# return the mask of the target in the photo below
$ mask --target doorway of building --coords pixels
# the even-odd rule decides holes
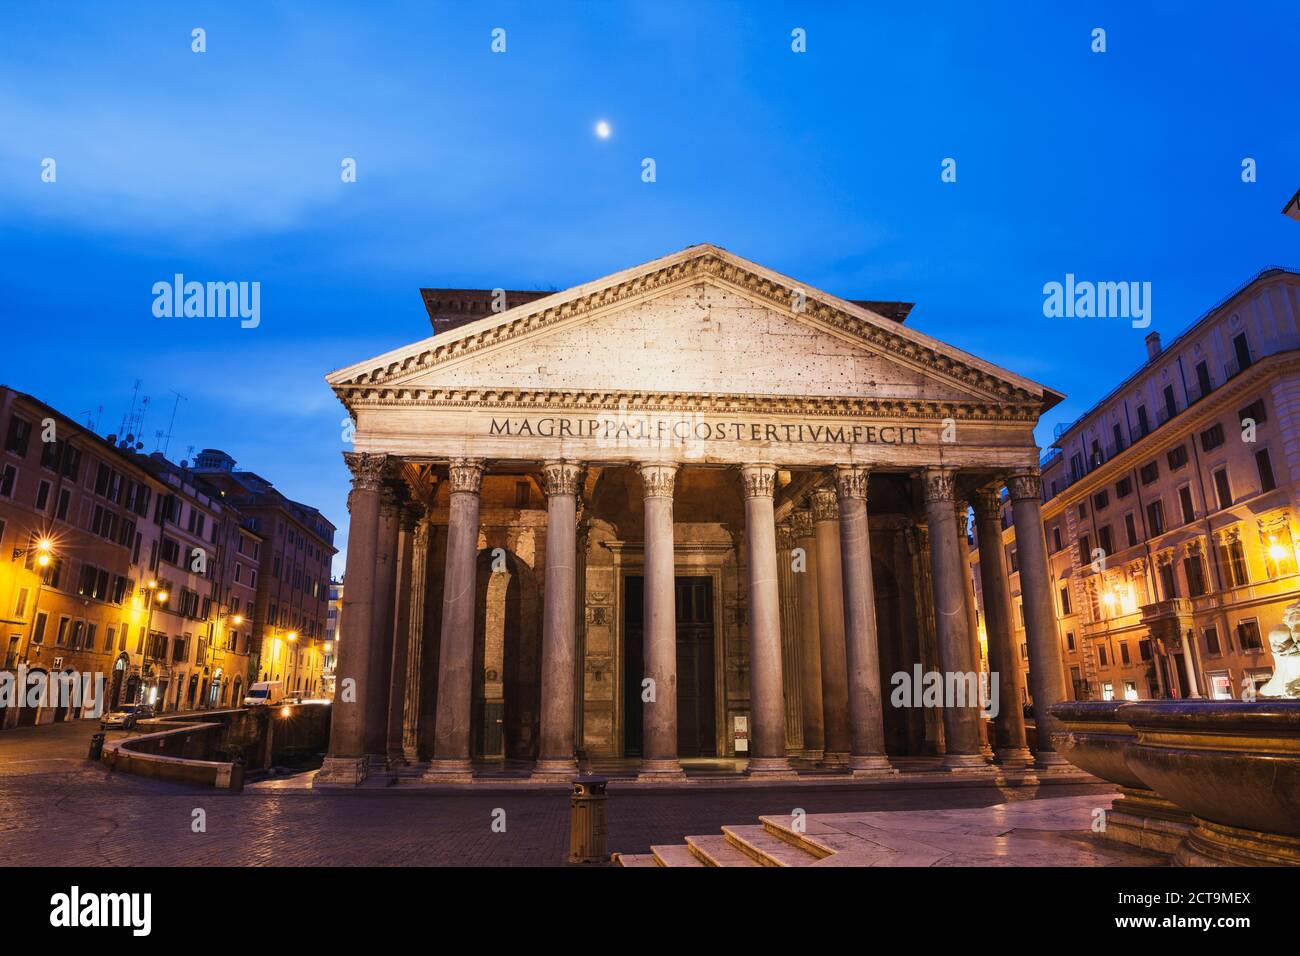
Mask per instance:
[[[708,757],[717,755],[713,591],[713,579],[707,576],[680,576],[675,578],[678,753],[680,757]],[[628,756],[641,756],[643,746],[642,683],[644,667],[644,578],[638,574],[625,577],[623,611],[624,654],[623,659],[624,695],[624,753]]]

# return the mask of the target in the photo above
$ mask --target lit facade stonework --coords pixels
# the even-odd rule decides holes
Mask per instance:
[[[977,670],[979,651],[957,512],[987,487],[1038,488],[1035,422],[1060,395],[903,326],[904,308],[876,310],[822,293],[713,246],[702,245],[564,292],[532,299],[327,377],[356,422],[345,593],[332,740],[318,784],[354,784],[384,765],[439,782],[470,782],[481,760],[526,761],[539,779],[566,779],[581,758],[638,758],[643,780],[681,780],[683,758],[748,755],[750,774],[786,778],[811,759],[862,777],[893,773],[892,756],[941,753],[954,771],[988,767],[976,710],[889,706],[892,674]],[[1050,608],[1050,585],[1037,496],[1015,491],[1033,567],[1021,568],[1036,608],[1031,653],[1041,662],[1041,699],[1063,695],[1064,679]],[[1023,724],[1009,730],[1004,752],[1023,756]],[[415,507],[410,531],[391,516],[407,504]],[[1048,745],[1037,755],[1043,765],[1057,762]],[[405,546],[416,532],[428,536],[422,548]]]
[[[1042,465],[1042,514],[1051,578],[1048,611],[1065,661],[1068,696],[1079,699],[1201,697],[1248,698],[1274,671],[1267,635],[1300,592],[1296,553],[1300,503],[1300,357],[1300,275],[1270,269],[1257,276],[1163,348],[1157,334],[1147,336],[1147,363],[1061,434]],[[976,506],[984,517],[973,562],[993,668],[994,633],[1007,627],[1001,602],[986,599],[1001,567],[1009,570],[1013,609],[1010,624],[1022,673],[1034,677],[1031,613],[1022,582],[1026,555],[1017,541],[1014,501],[984,498]],[[1028,680],[1026,700],[1038,694],[1038,684]],[[986,569],[980,556],[1001,553]]]
[[[245,526],[242,513],[195,472],[158,454],[141,454],[132,443],[99,436],[34,397],[0,387],[0,429],[5,437],[0,453],[0,640],[5,652],[0,669],[11,674],[73,672],[104,677],[104,706],[145,701],[166,712],[238,705],[250,681],[256,574],[261,537]],[[78,717],[78,707],[48,706],[9,707],[0,714],[0,727],[49,723]],[[48,542],[50,564],[43,569],[37,564],[38,544]]]

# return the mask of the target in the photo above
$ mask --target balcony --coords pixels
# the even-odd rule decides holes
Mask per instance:
[[[1180,649],[1183,634],[1193,626],[1193,606],[1190,600],[1183,598],[1174,598],[1142,606],[1140,610],[1142,623],[1147,626],[1151,636],[1163,645],[1167,651]]]

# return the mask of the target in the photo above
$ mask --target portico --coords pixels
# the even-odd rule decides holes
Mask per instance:
[[[898,757],[931,755],[957,773],[987,769],[977,701],[926,712],[890,704],[893,675],[913,670],[979,673],[979,648],[963,549],[967,507],[1008,485],[1015,509],[1018,548],[1036,708],[1061,700],[1065,693],[1040,521],[1034,424],[1058,394],[917,332],[869,307],[819,292],[718,248],[705,244],[561,293],[529,301],[330,375],[328,380],[355,420],[347,573],[332,738],[319,784],[355,784],[382,767],[450,784],[471,782],[495,762],[528,767],[537,781],[567,781],[582,757],[637,757],[643,781],[681,781],[684,757],[747,756],[750,776],[780,780],[817,765],[865,778],[892,774]],[[1007,696],[995,729],[999,759],[1024,763],[1024,723],[1005,717]],[[999,622],[986,622],[989,662],[1012,660],[1009,593]],[[1006,576],[988,572],[981,589],[1006,589]],[[1041,717],[1039,763],[1053,762]]]

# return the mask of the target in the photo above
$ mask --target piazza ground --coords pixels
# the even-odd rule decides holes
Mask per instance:
[[[78,721],[38,728],[21,728],[0,734],[0,853],[8,866],[560,865],[566,860],[568,841],[568,796],[563,790],[445,794],[363,791],[324,793],[307,788],[248,790],[238,795],[170,784],[113,773],[85,758],[95,723]],[[721,826],[755,822],[761,814],[787,813],[796,805],[812,813],[977,807],[1036,798],[1039,787],[1002,791],[993,786],[943,790],[875,791],[795,789],[777,786],[733,792],[618,792],[610,799],[610,850],[645,854],[651,845],[680,843],[686,834],[718,832]],[[1115,789],[1107,785],[1056,785],[1046,790],[1053,798],[1095,793],[1105,806]],[[492,833],[491,815],[498,806],[506,811],[507,832]],[[196,808],[206,811],[207,833],[192,833],[191,821]]]

